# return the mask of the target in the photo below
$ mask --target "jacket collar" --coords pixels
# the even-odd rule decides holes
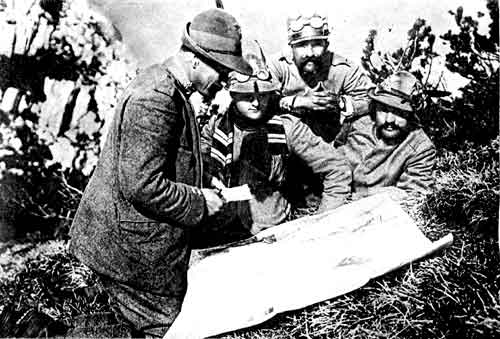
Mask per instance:
[[[181,62],[176,56],[172,56],[165,61],[164,64],[177,81],[186,96],[190,96],[195,90],[192,84],[189,80],[184,68],[181,64]]]
[[[335,66],[342,65],[350,65],[351,63],[344,57],[340,55],[328,50],[328,53],[331,53],[331,65]],[[286,61],[290,65],[294,64],[292,49],[289,47],[281,53],[279,59],[282,60]]]

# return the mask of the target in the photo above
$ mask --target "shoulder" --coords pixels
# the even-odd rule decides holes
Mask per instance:
[[[332,51],[333,56],[332,57],[332,61],[331,63],[332,67],[341,67],[354,68],[358,68],[359,66],[352,61],[336,53],[333,53]]]
[[[333,54],[330,68],[330,72],[334,72],[336,74],[336,78],[340,81],[340,79],[356,79],[360,77],[364,73],[362,69],[359,65],[352,61],[338,54],[332,53]]]
[[[419,153],[430,150],[435,150],[435,146],[431,140],[428,136],[423,130],[422,128],[418,128],[410,133],[409,137],[410,141],[409,146],[413,149],[415,153]]]
[[[351,129],[352,131],[361,130],[371,130],[374,124],[374,122],[371,117],[370,115],[366,115],[359,117],[355,117],[351,120],[349,122],[351,125]]]
[[[159,96],[172,98],[175,93],[175,80],[163,65],[156,64],[143,69],[133,81],[127,90],[132,98],[150,97]]]
[[[291,51],[285,50],[274,54],[271,58],[271,60],[268,65],[272,73],[276,74],[279,78],[285,74],[289,72],[294,64],[292,55]]]
[[[285,135],[287,139],[288,144],[291,149],[295,148],[299,145],[308,145],[320,143],[322,139],[313,132],[308,125],[299,118],[293,115],[287,114],[283,114],[276,117],[282,122],[284,129]]]
[[[290,64],[289,65],[293,64],[293,56],[291,51],[292,50],[288,48],[272,55],[271,58],[271,62],[276,63]]]

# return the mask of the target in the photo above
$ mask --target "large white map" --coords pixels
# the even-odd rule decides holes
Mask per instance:
[[[372,279],[427,255],[450,244],[452,240],[451,234],[435,242],[426,238],[408,214],[386,194],[378,194],[352,203],[319,215],[304,217],[266,230],[256,235],[254,242],[241,246],[235,246],[216,251],[200,253],[206,255],[192,264],[188,272],[188,288],[181,312],[163,339],[202,338],[259,324],[281,312],[297,309],[347,293],[362,286]]]

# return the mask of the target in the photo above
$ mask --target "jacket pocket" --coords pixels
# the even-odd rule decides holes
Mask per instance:
[[[170,226],[169,224],[155,222],[133,221],[128,221],[120,220],[120,234],[124,243],[129,244],[133,247],[144,250],[147,252],[158,252],[160,254],[176,247],[179,243],[183,243],[185,236],[183,230],[179,228]]]
[[[120,234],[124,256],[133,281],[137,282],[141,285],[160,292],[177,293],[182,294],[186,287],[186,275],[189,258],[189,250],[187,244],[187,236],[184,230],[163,223],[147,222],[120,221]]]

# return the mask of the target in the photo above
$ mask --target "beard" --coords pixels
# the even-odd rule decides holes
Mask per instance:
[[[399,142],[408,134],[407,130],[400,127],[395,124],[391,123],[385,123],[382,125],[377,127],[377,135],[388,143],[390,144]]]
[[[321,64],[321,59],[316,57],[309,57],[300,62],[299,67],[301,73],[306,74],[312,75],[317,73],[320,68]]]

